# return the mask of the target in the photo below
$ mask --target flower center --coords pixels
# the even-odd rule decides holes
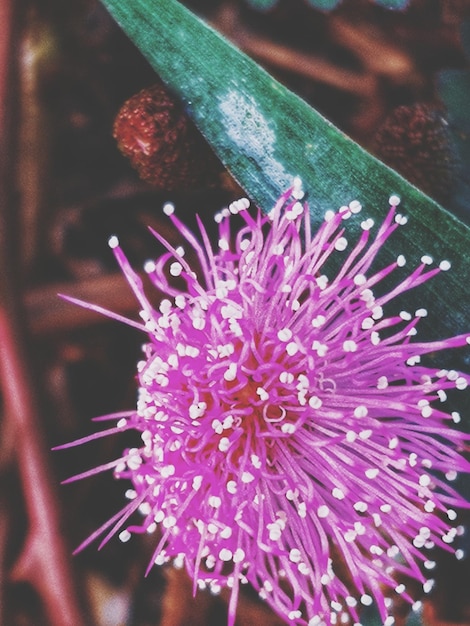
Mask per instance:
[[[220,462],[225,461],[234,467],[241,467],[250,454],[263,454],[264,461],[269,465],[273,464],[274,443],[293,435],[304,421],[306,413],[321,405],[320,398],[310,395],[311,382],[305,373],[305,366],[300,359],[288,355],[285,351],[276,350],[277,342],[251,342],[249,348],[238,339],[233,346],[233,355],[227,363],[225,373],[216,377],[202,374],[206,381],[198,386],[200,400],[199,404],[207,408],[202,416],[194,420],[189,449],[195,450],[199,459],[201,454],[208,459],[216,453]]]

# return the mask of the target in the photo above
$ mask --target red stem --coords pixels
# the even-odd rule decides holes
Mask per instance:
[[[69,554],[62,537],[59,521],[59,513],[45,447],[35,413],[35,403],[24,367],[25,363],[21,357],[18,344],[15,340],[13,330],[5,311],[0,308],[0,380],[2,384],[7,418],[14,420],[17,445],[17,461],[24,494],[29,523],[28,533],[22,553],[13,570],[13,580],[21,580],[30,582],[42,597],[51,626],[79,626],[84,623],[76,598],[73,582],[73,577],[69,562]]]

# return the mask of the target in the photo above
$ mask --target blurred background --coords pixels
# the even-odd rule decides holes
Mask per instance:
[[[144,578],[153,540],[145,537],[124,544],[114,538],[98,553],[94,545],[72,558],[72,549],[122,507],[126,487],[107,473],[59,488],[60,480],[118,457],[133,437],[106,438],[72,450],[52,452],[50,448],[100,429],[91,417],[134,407],[136,391],[134,372],[143,339],[136,331],[59,299],[61,292],[130,316],[137,315],[137,306],[108,249],[107,238],[116,233],[136,268],[159,250],[146,228],[149,224],[177,243],[177,237],[161,217],[161,205],[170,199],[189,224],[196,212],[206,218],[243,193],[221,166],[142,57],[96,0],[1,0],[0,9],[0,334],[1,365],[0,417],[0,626],[223,626],[226,622],[226,598],[201,594],[193,601],[191,587],[182,570],[155,568]],[[373,0],[345,0],[333,11],[323,12],[305,0],[254,1],[240,0],[187,0],[190,7],[353,138],[467,222],[470,217],[470,2],[465,0],[411,0],[403,11],[388,10]],[[424,621],[430,626],[452,623],[470,624],[470,570],[468,558],[458,562],[441,555],[437,590],[425,604]],[[282,624],[248,589],[241,599],[237,626]],[[134,140],[137,126],[156,148],[149,157]],[[404,610],[397,615],[397,624],[412,623]],[[124,111],[124,102],[141,92]]]

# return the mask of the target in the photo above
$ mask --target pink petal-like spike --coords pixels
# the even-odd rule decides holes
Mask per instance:
[[[142,331],[146,333],[146,328],[142,323],[134,321],[123,316],[119,314],[115,313],[97,305],[88,303],[77,298],[72,297],[64,294],[58,294],[61,298],[67,301],[110,318]]]
[[[134,428],[130,425],[126,427],[117,426],[106,430],[100,431],[65,444],[53,447],[52,450],[61,450],[70,448],[78,446],[100,438],[114,434],[117,434],[126,430]]]
[[[123,463],[123,459],[119,458],[107,463],[78,474],[70,477],[62,481],[62,484],[67,484],[90,477],[99,473],[110,470],[115,468]]]

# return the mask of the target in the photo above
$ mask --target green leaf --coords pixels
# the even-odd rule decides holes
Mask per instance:
[[[301,99],[288,90],[176,0],[103,0],[104,4],[162,78],[185,102],[188,111],[217,154],[248,194],[264,211],[268,211],[295,175],[300,176],[309,195],[312,224],[317,227],[327,209],[335,209],[357,198],[365,208],[365,214],[381,221],[388,210],[388,198],[392,193],[402,197],[402,209],[409,217],[408,224],[397,231],[387,246],[385,256],[391,258],[403,253],[413,268],[425,252],[438,262],[446,258],[452,262],[452,271],[442,273],[419,290],[406,294],[406,306],[412,311],[421,307],[428,307],[434,314],[423,319],[422,330],[426,323],[429,336],[440,337],[468,331],[470,324],[470,291],[468,287],[468,264],[469,228],[396,173],[375,159],[347,137]]]
[[[255,9],[261,11],[267,11],[272,8],[277,4],[278,0],[247,0],[249,5],[250,5]]]
[[[456,170],[456,179],[450,204],[453,212],[469,219],[470,213],[470,118],[468,114],[468,103],[470,99],[470,70],[445,70],[439,74],[437,82],[439,94],[447,108],[447,117],[455,151],[458,160]]]
[[[401,10],[405,9],[408,5],[410,1],[411,0],[375,0],[376,4],[383,6],[385,8],[390,9]]]
[[[457,174],[450,206],[453,212],[468,219],[470,215],[470,117],[468,113],[468,103],[470,99],[470,68],[459,70],[444,70],[439,73],[437,80],[437,86],[438,92],[447,109],[447,117],[458,161],[456,174]],[[461,43],[468,60],[470,61],[470,20],[466,20],[461,27]]]
[[[328,11],[332,10],[338,6],[343,0],[307,0],[311,6],[320,10]]]
[[[343,0],[306,0],[309,5],[319,10],[330,11],[336,8]],[[375,3],[389,9],[405,9],[409,3],[410,0],[375,0]],[[245,0],[254,8],[261,11],[266,11],[275,6],[278,2],[278,0]]]

